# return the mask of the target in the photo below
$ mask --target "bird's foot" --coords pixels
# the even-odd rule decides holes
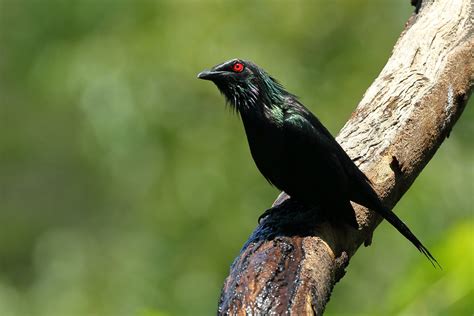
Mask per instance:
[[[279,210],[279,206],[275,206],[273,207],[268,209],[263,213],[259,216],[258,220],[258,224],[260,224],[262,220],[268,216],[270,216],[275,213]]]
[[[260,215],[258,219],[258,223],[260,224],[262,220],[270,216],[276,215],[276,213],[280,213],[281,216],[286,215],[283,217],[291,218],[291,221],[294,222],[296,217],[300,217],[309,211],[313,216],[315,213],[315,209],[309,207],[302,203],[297,200],[290,198],[285,198],[278,204],[274,204],[271,208],[267,209],[264,213]]]

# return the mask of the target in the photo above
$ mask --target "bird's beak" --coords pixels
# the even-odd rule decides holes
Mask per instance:
[[[205,71],[200,72],[197,77],[200,79],[209,80],[213,80],[220,76],[223,72],[221,71],[203,70]]]

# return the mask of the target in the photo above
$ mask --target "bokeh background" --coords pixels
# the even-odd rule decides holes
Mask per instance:
[[[225,107],[223,98],[211,83],[195,79],[198,71],[233,57],[249,58],[265,68],[314,111],[335,135],[340,129],[390,55],[393,46],[412,10],[407,1],[260,1],[0,0],[0,315],[22,316],[129,315],[147,316],[215,314],[220,289],[233,259],[256,225],[257,218],[279,193],[259,175],[250,156],[240,120]],[[466,315],[474,313],[474,231],[473,212],[474,149],[472,145],[474,114],[469,105],[450,136],[395,209],[444,266],[442,271],[433,269],[426,259],[385,222],[377,229],[372,247],[359,249],[342,281],[337,285],[327,309],[327,315],[361,314],[366,315]]]

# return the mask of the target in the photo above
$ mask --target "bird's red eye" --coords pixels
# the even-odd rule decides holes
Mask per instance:
[[[238,62],[236,63],[232,66],[232,69],[233,71],[238,73],[243,71],[244,67],[245,66],[241,63]]]

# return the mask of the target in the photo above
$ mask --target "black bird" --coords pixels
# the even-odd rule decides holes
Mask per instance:
[[[292,94],[286,91],[281,84],[252,62],[239,59],[233,59],[198,74],[198,78],[213,81],[229,103],[240,115],[243,122],[252,156],[259,170],[268,181],[279,189],[286,192],[290,197],[309,206],[318,206],[324,210],[331,210],[331,214],[325,214],[331,221],[347,223],[357,229],[358,227],[351,201],[375,211],[391,224],[404,236],[416,246],[433,264],[438,262],[410,230],[391,210],[384,206],[365,175],[355,164],[330,133],[316,117]]]

